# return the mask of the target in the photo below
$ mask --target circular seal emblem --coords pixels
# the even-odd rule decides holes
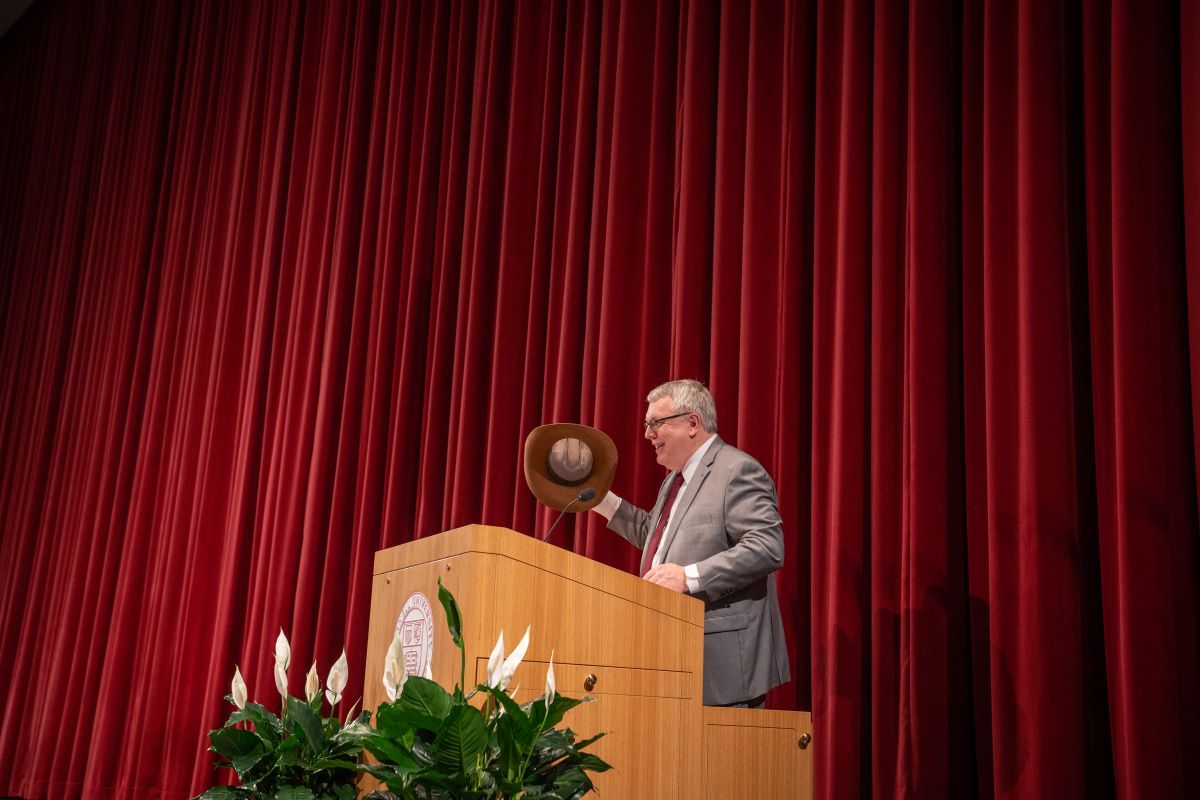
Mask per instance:
[[[431,665],[433,654],[433,617],[429,601],[422,592],[414,592],[406,600],[396,626],[396,631],[400,634],[403,651],[405,673],[409,675],[426,676]]]

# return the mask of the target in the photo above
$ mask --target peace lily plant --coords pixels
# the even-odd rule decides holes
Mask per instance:
[[[211,748],[220,757],[217,766],[233,768],[242,785],[210,789],[193,800],[347,800],[355,797],[355,771],[366,772],[384,784],[366,800],[451,800],[485,798],[501,800],[578,800],[594,788],[588,773],[606,771],[610,765],[584,750],[604,734],[582,740],[569,728],[557,728],[567,712],[584,701],[557,694],[551,654],[543,693],[533,700],[519,705],[507,689],[529,645],[529,628],[515,648],[506,654],[502,630],[488,661],[487,681],[464,693],[466,670],[461,613],[454,598],[438,581],[440,598],[453,642],[459,648],[462,680],[448,693],[429,675],[406,675],[398,632],[385,657],[383,681],[388,700],[378,707],[375,727],[370,726],[370,713],[349,714],[342,726],[334,712],[348,679],[345,652],[329,673],[325,695],[331,716],[322,718],[320,687],[315,663],[306,677],[305,701],[287,695],[290,649],[282,631],[276,642],[274,675],[283,713],[277,717],[261,705],[247,702],[247,688],[237,667],[228,700],[237,707],[223,728],[210,732]],[[376,763],[357,763],[363,749],[373,755]]]
[[[369,732],[369,711],[355,717],[352,709],[342,726],[334,710],[340,702],[349,676],[345,650],[328,673],[324,698],[330,709],[330,716],[322,716],[322,695],[315,661],[306,676],[304,700],[289,695],[287,674],[291,658],[289,642],[281,630],[275,644],[274,680],[281,699],[279,717],[260,704],[248,702],[248,689],[237,666],[227,700],[237,708],[221,729],[210,731],[211,750],[219,756],[217,766],[233,768],[241,784],[237,786],[217,786],[209,789],[194,800],[354,800],[361,741]]]
[[[460,653],[462,679],[450,693],[427,677],[405,676],[399,635],[394,637],[385,660],[384,683],[388,698],[377,710],[375,727],[361,742],[380,763],[360,767],[386,784],[386,788],[370,793],[368,800],[448,800],[462,798],[496,798],[532,800],[576,800],[594,787],[587,773],[607,770],[609,765],[594,755],[582,751],[604,734],[580,741],[570,728],[556,728],[568,711],[583,702],[557,694],[551,657],[542,694],[533,700],[519,705],[506,690],[529,645],[529,628],[514,650],[505,655],[503,631],[489,657],[487,682],[464,694],[466,672],[461,613],[453,596],[439,581],[439,598],[446,615],[449,632]]]

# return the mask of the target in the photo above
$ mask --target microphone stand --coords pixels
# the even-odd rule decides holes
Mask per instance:
[[[550,534],[563,518],[568,509],[577,502],[585,502],[589,501],[595,497],[596,493],[593,488],[589,487],[583,490],[563,508],[555,521],[545,533],[538,540],[544,542],[548,540]]]

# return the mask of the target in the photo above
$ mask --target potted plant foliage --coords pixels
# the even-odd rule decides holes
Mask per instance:
[[[370,713],[349,714],[343,726],[334,712],[346,684],[347,668],[345,652],[330,672],[325,695],[331,715],[321,716],[323,705],[315,663],[307,676],[305,699],[289,696],[286,685],[291,648],[281,631],[275,647],[275,682],[282,699],[279,717],[260,704],[247,702],[247,688],[237,667],[227,700],[237,707],[223,727],[209,732],[210,749],[218,755],[217,767],[233,769],[239,785],[213,787],[192,800],[353,800],[357,795],[356,778],[367,772],[384,785],[367,795],[368,800],[578,800],[594,788],[588,773],[606,771],[610,765],[584,749],[602,737],[602,733],[580,741],[571,728],[558,727],[569,710],[584,702],[557,694],[551,654],[544,691],[535,699],[520,705],[508,694],[508,686],[529,645],[529,628],[515,649],[506,655],[502,632],[488,661],[488,681],[465,693],[465,656],[461,614],[455,598],[439,581],[439,599],[445,611],[450,634],[460,653],[462,679],[450,693],[426,676],[405,675],[399,634],[394,638],[385,660],[384,683],[388,698],[377,710],[375,727],[370,726]],[[376,759],[373,763],[359,763],[364,748]]]
[[[330,706],[330,716],[322,716],[323,701],[315,662],[307,675],[305,700],[289,695],[286,676],[290,660],[290,646],[281,630],[275,646],[275,682],[281,698],[279,717],[258,703],[247,702],[247,686],[236,666],[228,701],[237,707],[222,728],[210,732],[211,750],[218,755],[217,767],[229,767],[237,774],[239,786],[213,786],[193,800],[355,800],[362,738],[369,733],[369,712],[363,711],[356,719],[352,711],[343,726],[334,712],[346,684],[348,669],[344,651],[329,673],[324,698]]]
[[[450,693],[428,678],[405,675],[401,665],[401,647],[398,635],[394,638],[385,662],[384,683],[389,699],[377,709],[375,728],[361,742],[380,763],[361,766],[387,786],[368,795],[369,800],[446,800],[464,798],[571,800],[582,797],[594,788],[588,773],[609,770],[609,764],[584,750],[604,734],[580,741],[571,729],[557,727],[567,712],[583,701],[557,694],[551,658],[542,695],[521,705],[508,694],[507,687],[529,644],[529,629],[512,653],[505,654],[502,631],[488,662],[488,681],[465,693],[465,656],[461,615],[455,599],[439,582],[439,599],[445,611],[450,634],[460,653],[462,679]]]

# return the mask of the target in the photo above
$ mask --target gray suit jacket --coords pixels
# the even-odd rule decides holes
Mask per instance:
[[[704,704],[724,705],[756,698],[772,687],[790,680],[789,663],[773,573],[783,564],[784,544],[774,483],[759,462],[717,437],[701,460],[692,479],[679,498],[674,520],[664,533],[664,563],[699,566],[700,597],[705,603],[704,666]],[[643,551],[643,568],[654,555],[644,551],[675,473],[671,472],[661,486],[655,506],[649,514],[624,500],[607,526]]]

